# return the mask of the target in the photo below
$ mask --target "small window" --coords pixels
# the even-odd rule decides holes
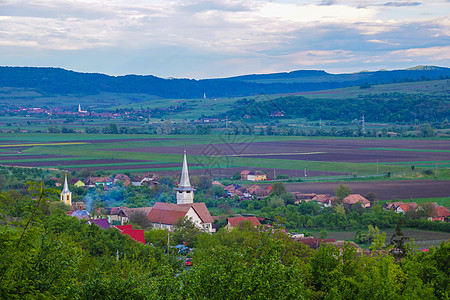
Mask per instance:
[[[190,193],[190,191],[186,191],[186,193]]]

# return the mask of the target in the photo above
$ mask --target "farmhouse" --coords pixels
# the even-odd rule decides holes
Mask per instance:
[[[257,185],[252,185],[251,187],[247,188],[247,190],[248,194],[249,194],[255,198],[259,199],[267,197],[270,193],[270,191]]]
[[[181,218],[188,217],[198,227],[207,232],[211,233],[215,231],[213,227],[213,220],[205,204],[203,203],[193,203],[194,192],[195,190],[190,184],[187,164],[186,153],[184,153],[184,157],[180,182],[178,188],[173,189],[177,192],[177,204],[157,202],[148,214],[148,220],[153,223],[154,228],[165,228],[169,230],[172,230],[177,221]]]
[[[264,172],[258,171],[254,171],[244,170],[240,173],[241,175],[241,180],[259,181],[263,180],[267,180],[267,176]]]
[[[258,218],[253,216],[249,216],[251,217],[235,217],[227,218],[227,223],[226,227],[229,231],[230,230],[235,227],[239,226],[239,224],[247,222],[251,223],[254,227],[260,226],[261,224]]]
[[[403,213],[403,214],[407,212],[414,211],[417,209],[418,205],[417,203],[413,202],[409,203],[400,204],[395,210],[396,213]]]
[[[111,178],[107,177],[89,177],[85,182],[88,187],[95,187],[101,185],[105,186],[103,187],[108,187],[112,185],[113,184],[113,180]]]
[[[428,218],[432,221],[444,221],[448,218],[450,217],[450,213],[448,209],[445,207],[439,206],[434,209],[434,213],[433,217]]]
[[[335,198],[330,196],[330,194],[318,194],[312,198],[313,201],[317,201],[317,203],[324,206],[325,207],[331,207],[332,204],[335,199]]]
[[[131,180],[128,175],[122,174],[118,174],[114,177],[113,182],[115,186],[118,182],[123,182],[123,186],[126,187],[131,184]]]
[[[358,194],[351,194],[343,199],[343,203],[350,206],[355,204],[359,202],[364,208],[370,207],[370,201]]]
[[[295,204],[300,204],[302,202],[307,202],[312,201],[312,199],[317,195],[314,193],[310,193],[306,194],[298,192],[293,192],[293,194],[295,198],[296,199]]]

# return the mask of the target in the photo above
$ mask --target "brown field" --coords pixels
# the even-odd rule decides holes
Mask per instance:
[[[324,194],[330,194],[334,195],[334,189],[341,184],[347,185],[356,193],[363,195],[363,196],[370,192],[374,192],[376,195],[376,200],[409,199],[422,198],[446,197],[450,196],[450,185],[448,181],[432,180],[406,180],[404,181],[397,180],[393,181],[373,181],[351,182],[314,182],[310,183],[306,182],[290,183],[285,184],[288,191],[293,192]]]
[[[244,157],[299,160],[314,161],[346,162],[353,163],[371,163],[396,162],[450,160],[450,152],[406,151],[384,150],[369,150],[361,148],[389,148],[415,150],[450,150],[450,141],[432,141],[426,142],[415,140],[358,140],[336,139],[324,139],[322,140],[311,140],[264,142],[234,143],[228,143],[209,145],[188,145],[184,147],[189,155],[204,155]],[[180,154],[180,147],[175,146],[173,147],[145,147],[109,149],[101,149],[105,151],[143,152]]]
[[[0,156],[0,160],[12,160],[31,159],[42,159],[59,158],[74,157],[72,156],[54,155],[29,155],[25,156],[18,154],[20,155],[12,155],[4,156]]]

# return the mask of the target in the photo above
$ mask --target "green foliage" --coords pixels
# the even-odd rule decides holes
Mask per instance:
[[[448,118],[448,97],[439,95],[430,95],[406,93],[372,93],[367,95],[351,98],[337,100],[328,98],[324,99],[310,99],[300,96],[296,96],[282,97],[249,105],[236,106],[231,110],[223,114],[237,118],[242,118],[247,114],[254,118],[268,122],[271,120],[270,114],[274,111],[273,106],[277,107],[277,110],[284,111],[284,118],[307,118],[310,120],[333,120],[346,121],[355,119],[359,120],[364,114],[366,121],[377,122],[417,122],[442,122]],[[425,125],[420,131],[423,136],[434,136],[433,127]],[[336,134],[342,136],[353,136],[353,130],[347,132],[343,131]],[[370,83],[361,87],[370,87]],[[410,111],[414,111],[413,115]]]
[[[352,189],[349,186],[341,184],[334,190],[335,195],[338,199],[342,199],[353,193]]]
[[[287,192],[284,184],[280,182],[275,182],[277,183],[272,184],[272,189],[271,193],[277,196],[279,196]]]
[[[176,244],[181,244],[185,243],[189,247],[195,247],[199,235],[203,234],[203,231],[197,227],[193,221],[189,217],[185,217],[180,219],[176,222],[175,226],[173,239]]]
[[[362,231],[357,232],[354,238],[355,242],[363,244],[366,244],[374,242],[380,235],[380,229],[379,231],[378,227],[374,227],[371,225],[368,226],[368,231],[366,232],[360,232]]]

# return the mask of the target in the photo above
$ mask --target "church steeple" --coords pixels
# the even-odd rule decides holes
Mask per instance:
[[[184,157],[183,161],[182,172],[179,187],[174,189],[177,191],[177,204],[184,204],[193,203],[193,193],[195,190],[191,185],[189,179],[188,167],[187,164],[186,151],[184,151]]]
[[[182,187],[188,187],[192,186],[190,184],[188,170],[186,154],[186,150],[184,150],[184,157],[182,169],[182,172],[179,186]]]
[[[65,178],[64,187],[61,193],[61,202],[63,202],[68,205],[72,205],[72,197],[71,199],[72,194],[68,188],[67,175],[65,175]]]

